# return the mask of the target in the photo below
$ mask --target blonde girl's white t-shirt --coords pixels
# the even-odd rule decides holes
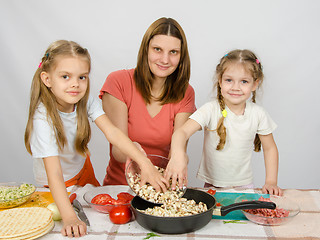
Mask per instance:
[[[64,181],[66,181],[77,175],[83,167],[86,158],[77,153],[74,144],[77,127],[77,114],[76,109],[70,113],[66,113],[58,111],[64,126],[65,133],[67,140],[67,144],[61,153],[59,150],[53,129],[47,118],[47,112],[45,107],[41,102],[35,112],[33,120],[33,130],[31,138],[31,148],[33,160],[33,170],[36,183],[42,185],[48,185],[47,177],[44,165],[43,158],[53,156],[59,156],[60,161],[63,173]],[[104,114],[101,104],[101,101],[90,96],[87,103],[87,108],[88,116],[91,121],[95,121],[95,119]]]
[[[264,109],[260,106],[248,101],[246,104],[244,115],[237,116],[226,106],[227,116],[224,120],[224,125],[226,128],[226,142],[223,150],[215,150],[220,138],[215,131],[208,130],[216,130],[218,122],[222,115],[218,101],[214,101],[207,103],[197,110],[197,111],[189,117],[199,123],[204,131],[204,135],[203,152],[197,176],[200,179],[213,185],[219,187],[250,185],[253,181],[253,175],[251,165],[252,154],[254,147],[254,141],[256,133],[263,135],[267,135],[273,132],[277,126]]]

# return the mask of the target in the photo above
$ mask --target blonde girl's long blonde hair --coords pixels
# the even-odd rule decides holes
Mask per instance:
[[[234,50],[228,53],[223,57],[221,59],[219,63],[216,68],[216,81],[215,86],[217,89],[217,98],[220,106],[220,110],[223,111],[225,108],[225,104],[224,99],[221,93],[221,88],[219,84],[222,78],[222,76],[225,71],[230,64],[241,63],[245,68],[248,71],[252,74],[254,81],[259,81],[259,87],[262,83],[263,79],[264,75],[263,76],[262,66],[259,60],[253,52],[245,49],[246,50]],[[218,150],[223,150],[226,140],[226,129],[224,125],[224,115],[219,119],[216,130],[220,140],[216,148]],[[261,142],[257,133],[254,142],[254,151],[259,152],[261,149]],[[254,91],[251,98],[252,102],[256,103],[256,91]]]
[[[82,57],[88,61],[89,71],[90,73],[91,59],[88,50],[82,47],[78,44],[76,42],[63,40],[59,40],[54,42],[49,46],[44,55],[39,66],[34,75],[31,87],[29,113],[24,138],[26,148],[29,153],[32,154],[30,143],[33,129],[33,119],[36,109],[41,102],[45,107],[47,111],[47,121],[53,128],[59,149],[61,152],[67,143],[67,141],[62,121],[58,112],[57,100],[55,96],[47,86],[42,81],[40,75],[43,72],[48,72],[53,69],[54,69],[57,64],[57,57]],[[88,78],[88,86],[85,95],[77,104],[77,129],[75,141],[75,148],[78,153],[84,156],[89,153],[88,147],[87,146],[91,136],[91,130],[88,118],[87,109],[87,104],[90,88],[89,89],[90,83]]]

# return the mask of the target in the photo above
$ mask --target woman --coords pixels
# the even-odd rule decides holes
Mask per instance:
[[[170,149],[171,137],[174,131],[185,123],[189,116],[195,111],[194,94],[193,88],[189,85],[190,71],[190,62],[185,34],[180,26],[174,19],[168,18],[161,18],[152,23],[147,30],[143,38],[138,55],[137,65],[135,69],[117,71],[110,74],[107,78],[100,92],[104,111],[114,124],[124,132],[133,141],[148,154],[155,154],[167,157],[170,155]],[[120,151],[117,147],[110,145],[110,159],[103,185],[126,185],[125,173],[125,163],[128,157]]]

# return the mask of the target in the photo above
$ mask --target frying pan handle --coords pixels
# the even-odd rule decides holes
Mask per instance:
[[[265,208],[270,209],[274,209],[276,208],[276,204],[274,202],[258,201],[242,201],[244,202],[235,203],[230,205],[224,206],[221,207],[221,216],[225,216],[227,214],[232,211],[238,210],[249,209],[260,209]]]

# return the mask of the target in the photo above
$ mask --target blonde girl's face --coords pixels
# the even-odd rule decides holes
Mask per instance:
[[[151,71],[154,75],[155,79],[164,80],[171,74],[175,71],[178,65],[180,60],[181,50],[181,40],[175,37],[164,35],[155,35],[150,41],[148,49],[148,61],[149,67]]]
[[[254,80],[251,73],[240,63],[234,64],[231,63],[227,68],[223,74],[219,82],[221,89],[221,93],[227,106],[231,109],[233,108],[244,109],[246,101],[250,98],[253,91],[255,91],[258,86],[259,82]]]
[[[40,76],[43,82],[52,92],[55,96],[58,104],[58,108],[61,112],[65,112],[69,113],[74,111],[75,104],[79,102],[85,94],[88,86],[89,68],[89,64],[86,58],[82,57],[60,56],[55,59],[56,65],[48,72],[42,72]]]

